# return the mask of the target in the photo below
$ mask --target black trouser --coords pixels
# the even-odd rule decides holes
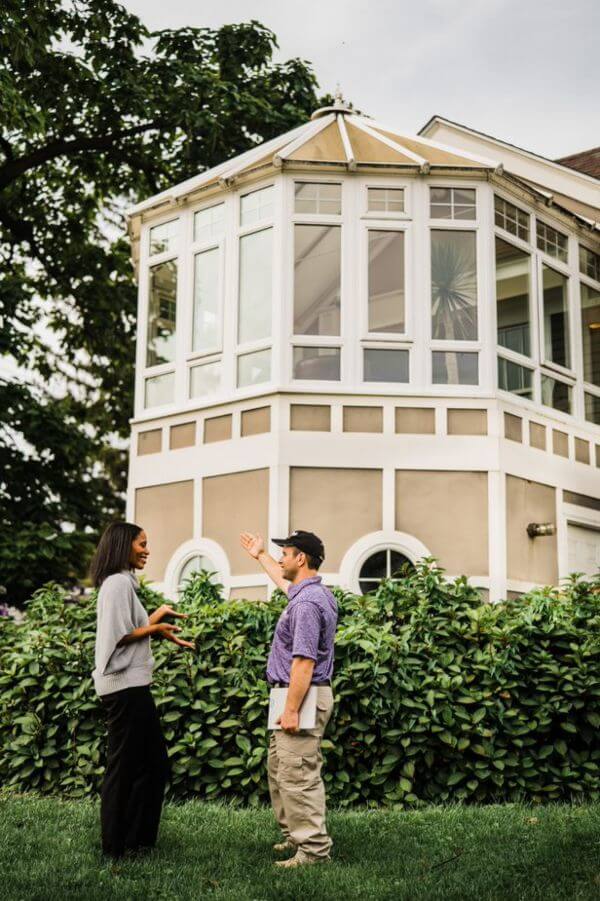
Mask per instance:
[[[125,689],[100,697],[107,717],[108,737],[107,765],[101,793],[101,815],[102,847],[105,854],[118,857],[128,850],[151,847],[156,843],[165,787],[169,770],[167,751],[154,701],[148,685]]]

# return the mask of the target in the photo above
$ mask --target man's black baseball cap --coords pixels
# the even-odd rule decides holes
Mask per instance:
[[[323,543],[318,536],[311,532],[300,530],[295,530],[286,538],[281,539],[273,538],[272,542],[281,547],[294,547],[312,556],[323,560],[325,556],[325,551]]]

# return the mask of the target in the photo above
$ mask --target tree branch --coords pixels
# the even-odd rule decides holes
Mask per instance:
[[[7,186],[30,169],[35,168],[57,157],[95,150],[107,150],[123,139],[135,136],[156,128],[162,124],[161,120],[156,120],[133,128],[115,132],[108,135],[57,140],[26,155],[6,162],[0,168],[0,190]]]

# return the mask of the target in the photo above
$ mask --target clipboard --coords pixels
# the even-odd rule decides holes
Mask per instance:
[[[317,686],[314,685],[309,687],[299,711],[299,729],[312,729],[316,727],[316,722]],[[276,721],[283,714],[287,698],[288,688],[272,688],[270,692],[269,704],[268,725],[268,730],[280,730],[281,726]]]

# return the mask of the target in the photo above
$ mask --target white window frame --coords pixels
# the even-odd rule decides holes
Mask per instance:
[[[362,185],[361,210],[362,208],[361,218],[365,220],[379,220],[387,223],[394,222],[405,222],[412,220],[412,195],[410,182],[400,182],[394,183],[390,180],[383,182],[378,182],[374,180],[368,180]],[[369,210],[368,205],[369,189],[390,190],[403,190],[404,210],[403,212]]]
[[[339,580],[342,587],[348,588],[356,594],[361,594],[359,583],[359,573],[364,562],[373,554],[383,550],[391,549],[405,555],[414,565],[421,557],[432,556],[428,548],[419,540],[410,534],[393,530],[383,530],[365,535],[353,544],[346,552],[341,562],[339,570]]]
[[[195,538],[187,541],[178,547],[171,557],[166,567],[163,585],[165,594],[174,602],[178,601],[179,574],[184,565],[195,556],[205,556],[212,560],[217,568],[219,580],[224,589],[224,598],[228,597],[231,581],[231,570],[228,558],[223,548],[216,542],[207,538]]]
[[[465,230],[474,226],[479,222],[480,214],[479,210],[480,200],[480,193],[477,185],[468,183],[462,184],[451,179],[444,182],[433,180],[427,182],[427,218],[430,223],[435,223],[437,228],[441,227],[437,223],[457,223]],[[460,219],[452,217],[446,218],[438,218],[433,216],[431,212],[431,189],[457,190],[475,190],[475,216],[471,219]],[[451,195],[450,207],[453,212],[454,209],[454,202],[453,195]]]

